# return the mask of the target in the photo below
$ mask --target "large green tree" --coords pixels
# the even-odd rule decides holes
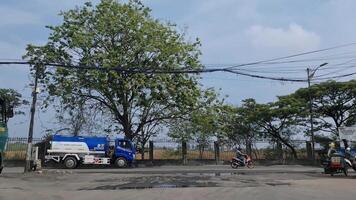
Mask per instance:
[[[87,2],[84,6],[60,13],[63,18],[63,22],[57,26],[48,26],[51,32],[46,45],[42,46],[28,45],[26,57],[35,63],[34,68],[40,71],[41,77],[50,97],[57,97],[62,105],[70,111],[80,99],[85,99],[86,103],[100,104],[103,112],[110,113],[113,119],[128,139],[133,139],[143,130],[156,122],[177,118],[195,109],[202,92],[198,84],[196,75],[180,74],[130,73],[134,71],[144,72],[146,71],[188,69],[200,69],[199,56],[199,41],[187,42],[184,35],[176,31],[175,25],[162,23],[151,17],[150,10],[138,1],[131,0],[124,4],[113,0],[102,0],[98,5],[94,6]],[[53,62],[68,65],[96,67],[98,70],[67,68],[46,69],[42,66],[43,62]],[[112,70],[114,68],[129,70],[124,72]]]
[[[233,119],[234,120],[230,121],[231,127],[231,131],[227,132],[227,137],[232,141],[237,144],[245,143],[246,147],[247,154],[251,155],[252,151],[252,145],[253,141],[259,138],[261,131],[261,129],[256,120],[256,115],[255,117],[257,106],[255,99],[246,99],[242,101],[242,105],[238,107],[234,110],[235,114]]]
[[[173,138],[182,141],[187,141],[192,140],[196,142],[198,146],[200,154],[200,158],[203,158],[203,153],[206,147],[211,143],[211,139],[216,138],[220,142],[222,138],[226,135],[225,132],[229,130],[227,126],[230,125],[229,121],[229,117],[228,113],[232,107],[223,103],[223,101],[217,100],[216,94],[211,90],[200,103],[199,109],[193,111],[188,115],[181,119],[171,122],[169,127],[169,131],[168,135]]]
[[[340,127],[352,125],[356,123],[356,80],[350,80],[352,81],[343,82],[329,81],[318,84],[313,85],[309,88],[301,88],[291,95],[292,98],[295,98],[304,103],[304,108],[305,112],[309,112],[308,107],[309,101],[310,103],[310,96],[311,98],[313,110],[313,114],[316,119],[313,124],[317,125],[317,130],[330,131],[335,135],[333,136],[338,136]]]
[[[193,110],[180,118],[171,120],[167,124],[169,128],[169,136],[175,139],[183,141],[193,140],[193,139],[205,141],[212,136],[215,136],[219,129],[218,125],[220,116],[219,113],[223,106],[223,102],[218,100],[217,94],[211,89],[205,90],[205,92],[203,97],[199,99],[197,109]]]
[[[302,124],[303,120],[301,112],[300,113],[301,102],[293,98],[287,97],[279,97],[278,101],[266,104],[256,104],[255,109],[253,115],[251,119],[255,121],[260,127],[261,132],[265,137],[270,139],[278,144],[282,144],[289,148],[294,158],[297,158],[297,153],[295,149],[294,145],[291,140],[292,136],[299,132],[297,127]]]

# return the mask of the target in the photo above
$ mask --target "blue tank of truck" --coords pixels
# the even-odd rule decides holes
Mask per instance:
[[[59,142],[82,142],[86,143],[90,151],[103,151],[108,152],[109,148],[109,138],[105,137],[90,137],[74,136],[70,136],[54,135],[52,141]]]

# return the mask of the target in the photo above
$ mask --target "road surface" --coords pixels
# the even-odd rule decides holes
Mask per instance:
[[[122,200],[127,199],[165,199],[174,200],[179,199],[186,200],[193,199],[216,200],[242,199],[246,200],[255,199],[267,200],[286,199],[321,199],[325,200],[330,199],[354,200],[356,195],[356,174],[351,172],[349,177],[339,176],[332,177],[322,174],[322,169],[313,167],[295,166],[281,166],[257,167],[253,169],[241,169],[233,170],[227,166],[171,166],[169,167],[161,167],[126,169],[80,169],[72,170],[56,169],[44,170],[40,173],[22,174],[22,168],[7,168],[0,177],[0,200],[15,199],[76,199],[80,200],[99,199],[118,199]]]

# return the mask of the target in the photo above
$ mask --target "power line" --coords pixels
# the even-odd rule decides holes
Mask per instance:
[[[351,76],[356,75],[356,72],[352,73],[351,73],[340,75],[334,76],[322,78],[317,78],[313,80],[327,80],[339,78],[342,78]]]
[[[190,74],[210,73],[215,72],[224,72],[250,77],[264,79],[281,81],[300,82],[306,82],[307,80],[303,78],[290,78],[280,77],[264,76],[257,74],[252,74],[248,72],[259,73],[272,73],[281,74],[285,73],[289,74],[293,73],[297,73],[300,71],[295,68],[287,67],[290,69],[286,69],[286,67],[280,68],[283,66],[273,67],[268,66],[268,71],[255,70],[247,69],[241,69],[241,67],[249,66],[254,68],[259,67],[264,67],[266,65],[274,65],[291,63],[306,62],[325,60],[338,59],[353,58],[343,63],[336,64],[333,66],[342,66],[348,64],[353,64],[352,61],[356,60],[356,56],[348,57],[330,57],[336,55],[332,55],[328,58],[314,58],[294,60],[279,61],[277,60],[281,60],[305,55],[318,53],[321,52],[356,45],[356,43],[349,43],[345,44],[317,50],[300,53],[292,55],[259,61],[235,65],[236,66],[221,65],[225,67],[215,68],[191,69],[151,69],[133,68],[129,69],[120,67],[110,67],[110,68],[93,66],[77,65],[58,63],[41,63],[21,60],[15,59],[6,59],[9,61],[4,61],[0,62],[0,65],[10,65],[15,64],[24,65],[28,64],[33,65],[38,64],[51,67],[61,67],[71,69],[89,70],[108,71],[114,71],[131,74],[135,73],[154,74],[183,74],[181,73]],[[348,69],[343,69],[321,75],[316,78],[325,76],[334,73],[346,70]],[[345,77],[354,75],[354,73],[350,73],[352,74],[347,74],[336,76],[334,77]],[[320,69],[323,70],[331,69],[331,67]],[[324,79],[329,79],[333,77],[327,77]],[[302,67],[300,70],[304,70],[303,66],[299,66]],[[338,54],[338,56],[346,54],[344,53],[342,54]],[[348,54],[354,52],[346,52]],[[263,66],[257,66],[262,64]]]
[[[232,69],[244,66],[254,65],[258,64],[262,64],[267,62],[271,62],[279,60],[283,60],[284,59],[296,57],[304,55],[312,54],[330,50],[342,48],[344,47],[356,45],[356,42],[354,42],[352,43],[344,44],[322,49],[312,51],[304,52],[296,54],[280,57],[275,58],[271,59],[262,60],[260,61],[247,63],[234,66],[233,66],[228,69]]]
[[[323,74],[319,75],[320,76],[315,76],[315,78],[323,77],[331,74],[335,74],[342,71],[349,70],[351,68],[355,68],[356,66],[348,66],[347,68],[343,68],[333,71]]]
[[[257,75],[238,71],[225,68],[203,69],[190,69],[168,70],[146,69],[136,69],[138,68],[130,69],[126,69],[119,67],[104,68],[102,67],[95,67],[80,65],[73,65],[54,63],[36,63],[28,61],[4,61],[0,63],[0,65],[8,65],[12,64],[17,65],[15,64],[23,65],[28,64],[32,65],[39,64],[45,66],[61,67],[66,68],[72,69],[91,70],[95,70],[108,72],[109,71],[113,71],[131,74],[139,73],[150,74],[197,74],[204,73],[221,72],[225,72],[256,78],[272,80],[280,81],[299,82],[305,82],[307,79],[292,79],[280,77],[274,77]]]
[[[307,80],[303,78],[291,78],[277,77],[265,76],[253,74],[242,72],[236,69],[234,70],[227,68],[202,69],[167,70],[147,69],[146,70],[134,68],[135,69],[126,69],[118,67],[105,68],[101,67],[95,67],[80,65],[72,65],[56,63],[36,63],[28,61],[4,61],[0,63],[0,65],[9,65],[13,64],[18,65],[24,65],[28,64],[32,65],[36,64],[40,64],[44,66],[61,67],[70,69],[91,70],[95,70],[108,72],[109,71],[113,71],[131,74],[139,73],[148,74],[198,74],[203,73],[222,72],[226,72],[234,74],[239,75],[256,78],[279,81],[296,82],[306,82]],[[328,79],[352,76],[356,73],[347,74],[319,79],[315,79],[318,80]]]

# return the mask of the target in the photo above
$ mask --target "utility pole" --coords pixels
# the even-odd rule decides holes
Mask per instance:
[[[311,137],[312,151],[311,153],[313,161],[315,161],[315,153],[314,155],[315,147],[314,135],[313,122],[313,106],[312,97],[310,89],[311,83],[310,84],[311,79],[310,70],[311,69],[307,68],[308,84],[309,103],[310,120],[310,133]]]
[[[323,63],[313,70],[312,70],[309,68],[307,68],[307,73],[308,87],[309,103],[310,121],[310,133],[311,137],[312,151],[311,153],[314,164],[315,164],[315,140],[314,136],[313,117],[313,101],[311,92],[310,88],[311,84],[311,78],[313,78],[316,71],[320,68],[328,64],[329,63]]]
[[[35,67],[35,74],[34,87],[32,93],[32,103],[30,113],[31,113],[29,129],[28,138],[28,143],[26,157],[26,163],[24,171],[24,173],[30,172],[31,170],[32,149],[33,132],[34,124],[34,119],[36,107],[37,95],[38,76],[38,69],[36,64]]]

